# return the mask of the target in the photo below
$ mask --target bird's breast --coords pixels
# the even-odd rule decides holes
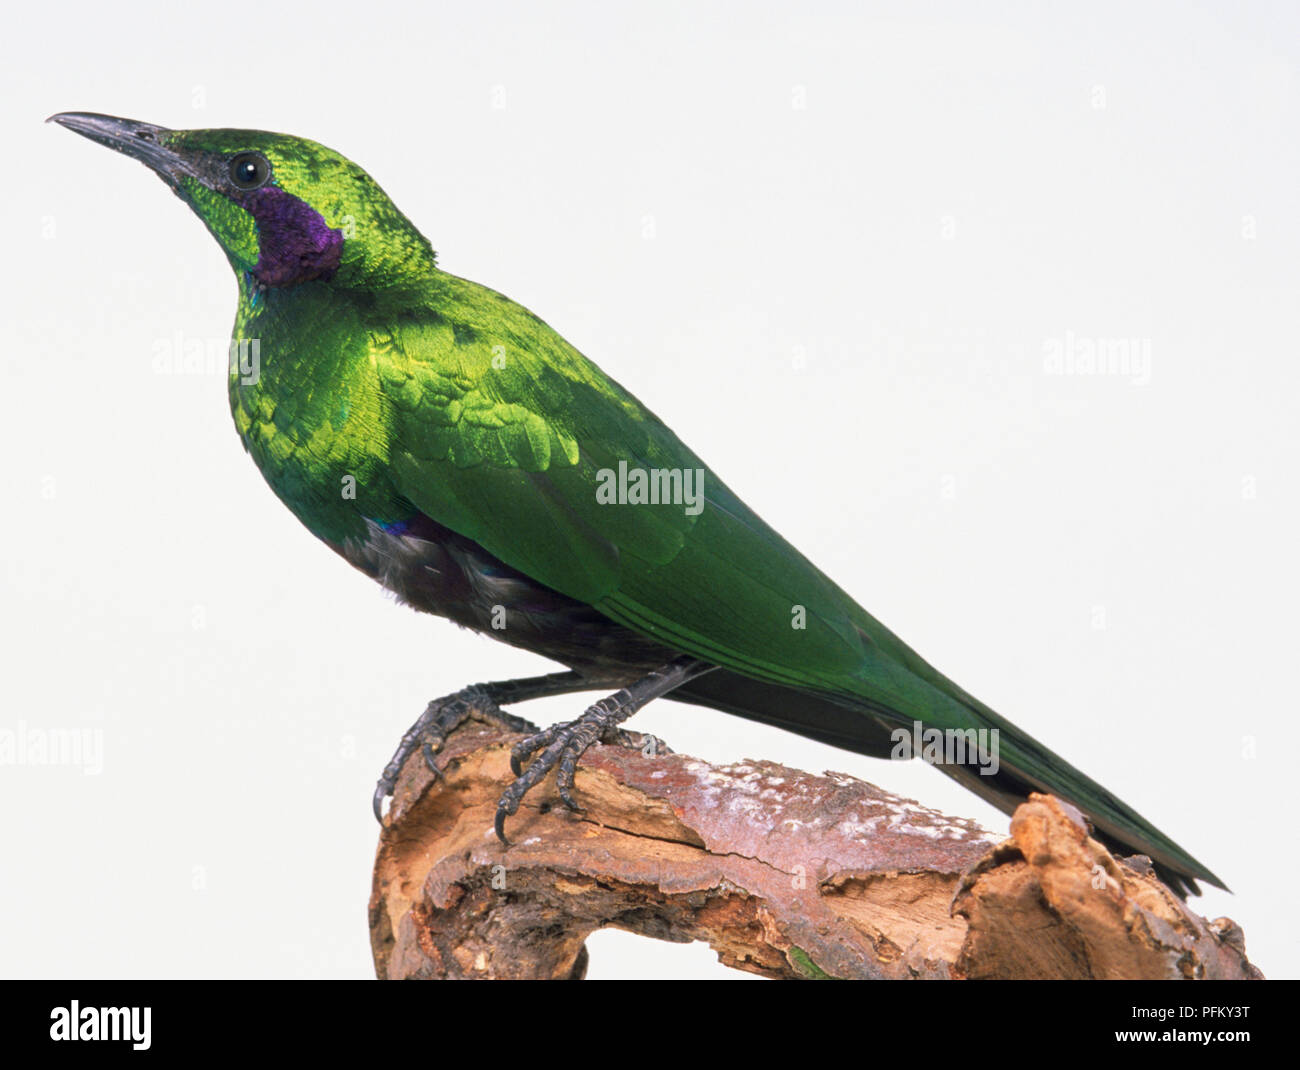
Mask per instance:
[[[356,331],[341,333],[291,319],[253,316],[242,326],[245,344],[250,334],[257,340],[260,357],[253,371],[232,365],[229,383],[229,399],[233,420],[245,447],[274,492],[314,533],[334,545],[364,535],[368,518],[386,522],[402,518],[402,510],[388,476],[386,413],[373,368],[356,349]]]

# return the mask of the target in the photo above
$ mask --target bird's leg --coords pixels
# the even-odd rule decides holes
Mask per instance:
[[[449,734],[467,720],[476,719],[515,733],[537,733],[537,726],[500,708],[500,703],[510,703],[608,686],[611,681],[603,677],[592,677],[569,671],[527,678],[472,685],[450,695],[431,701],[419,718],[403,735],[396,751],[384,769],[374,792],[373,807],[376,819],[382,821],[384,799],[392,794],[401,770],[409,757],[419,746],[430,770],[437,776],[435,756]]]
[[[639,746],[637,739],[617,726],[653,700],[716,667],[689,657],[681,657],[589,707],[580,718],[536,732],[512,748],[511,765],[517,778],[501,796],[495,819],[496,834],[503,843],[508,844],[504,831],[505,819],[516,812],[524,796],[543,779],[552,768],[557,768],[557,788],[562,800],[570,810],[580,810],[572,796],[577,763],[582,754],[597,740],[625,745]],[[537,751],[541,752],[525,771],[521,764]]]

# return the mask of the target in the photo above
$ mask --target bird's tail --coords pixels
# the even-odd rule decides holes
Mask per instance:
[[[904,647],[908,656],[901,666],[896,662],[891,682],[898,699],[881,710],[878,703],[867,700],[894,727],[909,714],[926,727],[956,733],[988,741],[993,753],[969,761],[940,761],[939,769],[1004,812],[1011,813],[1030,791],[1048,792],[1074,805],[1090,819],[1099,840],[1113,851],[1123,854],[1142,854],[1150,858],[1162,880],[1181,895],[1198,894],[1197,879],[1227,890],[1224,881],[1116,796],[1029,735],[953,683]],[[882,676],[876,670],[870,675],[878,682]]]
[[[1182,896],[1200,894],[1197,879],[1227,890],[1223,880],[1116,796],[1023,731],[988,710],[981,715],[989,721],[989,736],[996,728],[997,738],[992,762],[941,762],[940,770],[1009,815],[1031,791],[1048,792],[1074,805],[1090,819],[1098,839],[1111,851],[1120,855],[1141,854],[1150,858],[1162,880]]]

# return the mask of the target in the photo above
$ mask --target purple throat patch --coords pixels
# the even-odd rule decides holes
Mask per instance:
[[[318,279],[329,280],[339,266],[343,241],[342,231],[328,227],[323,217],[308,204],[275,186],[266,186],[241,196],[238,203],[252,214],[257,225],[259,244],[259,260],[251,273],[261,286],[282,287]]]

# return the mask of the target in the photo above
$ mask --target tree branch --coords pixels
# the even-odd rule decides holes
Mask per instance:
[[[375,965],[380,978],[568,978],[586,973],[585,937],[608,925],[670,942],[707,941],[726,965],[771,977],[936,978],[998,977],[1245,978],[1262,976],[1246,959],[1241,930],[1228,918],[1206,923],[1160,883],[1142,858],[1118,862],[1090,837],[1079,813],[1051,796],[1033,795],[1012,818],[1010,839],[997,844],[971,820],[946,816],[843,774],[812,775],[765,761],[716,766],[688,757],[596,745],[579,763],[575,796],[586,812],[574,815],[558,804],[552,778],[531,793],[507,827],[513,846],[504,849],[491,832],[496,800],[509,780],[508,749],[517,738],[474,721],[452,734],[438,756],[441,779],[432,776],[417,753],[403,770],[376,856],[370,918]]]

